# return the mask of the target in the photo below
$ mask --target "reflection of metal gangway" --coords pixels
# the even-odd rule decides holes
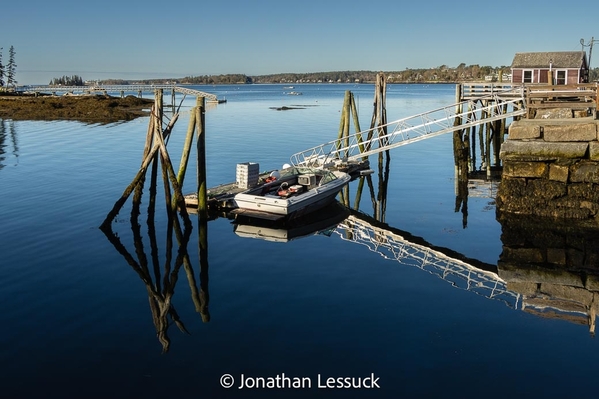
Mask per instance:
[[[502,91],[497,91],[486,97],[481,97],[476,100],[469,100],[395,121],[353,134],[348,137],[340,138],[295,154],[291,156],[291,163],[295,165],[326,165],[336,160],[350,161],[359,159],[366,156],[425,139],[502,119],[523,115],[527,112],[523,107],[524,99],[524,92],[521,86]],[[513,106],[509,112],[509,105]],[[462,121],[456,124],[456,120]]]
[[[455,287],[464,289],[483,296],[487,298],[501,301],[511,308],[517,309],[520,298],[520,294],[508,290],[505,283],[496,273],[478,268],[458,259],[452,257],[440,251],[409,241],[399,234],[392,231],[389,227],[385,228],[379,227],[368,221],[366,217],[353,213],[346,220],[339,225],[335,231],[342,239],[358,243],[363,245],[387,259],[394,260],[406,265],[416,266],[449,282]]]

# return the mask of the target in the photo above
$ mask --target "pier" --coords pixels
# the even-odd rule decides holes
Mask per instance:
[[[16,89],[20,92],[43,93],[57,95],[57,93],[86,94],[102,94],[106,95],[113,94],[118,94],[121,98],[125,97],[125,93],[135,93],[139,98],[143,97],[143,93],[147,93],[153,97],[156,90],[160,90],[164,93],[165,91],[171,93],[171,107],[175,108],[176,93],[205,98],[207,102],[212,102],[219,103],[226,102],[226,99],[218,99],[217,95],[182,86],[172,85],[140,85],[134,84],[132,85],[108,85],[86,86],[48,86],[44,85],[34,86],[21,86]]]
[[[502,171],[500,152],[506,133],[522,119],[542,118],[541,125],[546,124],[545,120],[552,120],[551,111],[566,108],[571,115],[593,119],[597,118],[597,84],[564,85],[558,86],[473,83],[457,84],[456,89],[456,103],[423,113],[389,122],[386,116],[386,82],[383,75],[379,74],[375,88],[375,105],[370,127],[364,130],[360,128],[351,91],[347,92],[343,104],[340,127],[337,139],[316,146],[292,155],[290,159],[291,166],[336,169],[355,174],[368,168],[368,156],[376,154],[383,154],[394,148],[452,132],[457,197],[462,199],[469,178],[483,175],[489,181],[495,171]],[[205,186],[205,173],[202,179],[204,195],[200,192],[186,195],[184,200],[186,208],[226,212],[233,211],[236,206],[233,196],[250,187],[229,183],[209,189]],[[174,86],[154,87],[161,101],[164,89],[193,95],[200,99],[216,100],[216,95]],[[591,129],[583,135],[591,151],[590,159],[595,161],[598,157],[596,128],[594,124]],[[513,163],[508,172],[509,178],[518,177],[528,179],[530,171],[514,172],[515,168]],[[542,137],[534,134],[519,137],[513,132],[511,139],[538,140]],[[205,147],[198,142],[198,164],[203,165]],[[585,214],[593,217],[599,214],[599,203],[591,206]],[[553,135],[560,140],[582,141],[580,137]],[[597,184],[592,178],[594,169],[582,180]],[[106,90],[124,90],[123,86],[106,86]],[[261,175],[256,184],[264,184],[268,175]],[[500,191],[501,203],[511,203]],[[162,135],[170,134],[172,119]],[[178,178],[182,180],[185,172],[182,164]],[[189,127],[192,135],[194,130],[203,131],[203,127]],[[558,164],[551,168],[554,172],[549,180],[554,179]],[[580,204],[587,204],[589,198],[583,197]],[[352,119],[356,133],[350,133]],[[550,167],[544,167],[539,173],[543,175]],[[186,144],[186,158],[191,144]],[[511,141],[507,146],[508,150],[515,145]],[[62,87],[63,92],[74,88]],[[33,88],[33,90],[49,90],[46,88]],[[162,102],[154,107],[162,109]],[[574,120],[573,125],[579,125],[579,121]],[[555,155],[549,162],[555,162]],[[510,159],[518,159],[513,154]]]
[[[360,129],[355,113],[351,92],[347,93],[342,110],[340,130],[337,139],[328,142],[291,155],[290,162],[292,166],[334,168],[345,167],[355,173],[369,167],[364,163],[370,155],[380,154],[398,147],[452,132],[456,182],[456,196],[463,197],[464,183],[470,179],[487,180],[498,179],[503,169],[499,152],[512,122],[539,117],[546,119],[547,112],[567,106],[570,111],[595,119],[597,115],[597,84],[587,84],[560,86],[481,83],[464,83],[456,86],[456,103],[444,107],[390,122],[386,120],[385,105],[385,81],[382,76],[375,86],[375,109],[370,127],[364,131]],[[228,211],[233,208],[232,197],[241,190],[232,183],[209,189],[212,207],[219,211]],[[193,195],[188,195],[185,200],[189,207],[194,207],[196,203]],[[356,133],[350,133],[352,116]]]

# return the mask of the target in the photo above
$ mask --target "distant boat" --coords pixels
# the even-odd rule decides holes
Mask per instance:
[[[294,89],[294,86],[285,86],[287,87],[282,87],[285,89]]]
[[[290,95],[302,95],[302,93],[300,92],[292,91],[286,94]]]

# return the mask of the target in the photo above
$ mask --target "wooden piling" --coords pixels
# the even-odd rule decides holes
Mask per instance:
[[[195,107],[191,109],[190,118],[186,135],[185,141],[183,147],[181,159],[179,168],[177,176],[177,179],[180,185],[183,186],[185,175],[187,168],[190,153],[192,148],[196,119],[197,108]]]
[[[491,147],[490,149],[491,143],[491,124],[492,123],[488,122],[484,124],[485,130],[485,157],[486,171],[486,175],[487,179],[491,179]],[[483,107],[489,105],[485,102],[483,102]],[[487,115],[487,112],[484,113]]]
[[[353,117],[354,126],[355,128],[355,132],[357,133],[361,132],[361,129],[359,121],[359,117],[353,93],[351,91],[350,93],[350,105],[351,113]],[[357,136],[357,141],[359,146],[360,152],[364,152],[365,151],[361,134]],[[367,160],[367,156],[362,159]]]
[[[453,138],[454,168],[454,175],[456,181],[460,179],[462,174],[461,168],[462,164],[463,154],[463,149],[464,147],[462,137],[462,130],[454,130],[453,134]],[[461,93],[461,84],[456,85],[456,90],[455,95],[456,99],[455,104],[456,102],[456,116],[454,120],[454,127],[458,127],[462,124],[462,120],[461,115],[463,111],[462,104],[460,99]]]
[[[198,216],[200,220],[207,220],[208,215],[206,175],[206,154],[205,131],[205,97],[198,97],[196,104],[196,117],[195,115],[197,134],[197,180]]]
[[[470,168],[472,171],[476,171],[476,144],[477,130],[477,126],[472,126],[470,134],[471,134],[471,141],[470,145],[471,149],[471,156],[470,154],[471,159]]]

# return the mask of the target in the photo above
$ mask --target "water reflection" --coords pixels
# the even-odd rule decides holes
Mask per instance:
[[[599,230],[595,227],[578,227],[553,223],[543,224],[536,220],[517,218],[497,217],[502,226],[503,251],[497,265],[483,263],[446,248],[435,247],[421,238],[385,224],[386,198],[390,157],[384,158],[380,153],[378,165],[378,192],[370,176],[359,177],[357,193],[351,215],[338,225],[335,231],[342,239],[362,245],[387,259],[394,260],[406,265],[416,266],[449,282],[455,287],[464,289],[495,300],[500,300],[510,307],[541,317],[553,318],[588,325],[591,335],[595,335],[595,319],[599,304]],[[455,212],[462,212],[463,229],[467,227],[469,196],[494,199],[499,181],[492,179],[476,179],[462,180],[456,179],[456,195]],[[368,185],[373,208],[372,216],[358,211],[364,184]],[[345,192],[342,201],[349,206],[349,192]]]
[[[173,304],[172,300],[181,267],[183,267],[190,288],[191,296],[196,312],[200,314],[203,321],[210,321],[210,314],[208,308],[209,299],[208,286],[208,264],[206,251],[200,250],[200,286],[198,290],[194,271],[190,260],[187,248],[192,233],[192,225],[187,214],[182,214],[180,219],[175,211],[167,206],[168,222],[167,220],[165,258],[161,266],[154,216],[153,203],[149,205],[147,223],[147,238],[150,244],[149,257],[146,252],[141,226],[139,222],[140,208],[140,198],[133,202],[130,220],[131,229],[133,236],[133,250],[128,250],[117,234],[113,232],[111,223],[102,225],[101,229],[110,242],[137,274],[146,287],[150,309],[158,340],[161,344],[163,353],[168,352],[170,345],[170,339],[168,335],[168,330],[172,321],[184,334],[188,332]],[[200,235],[207,236],[207,222],[200,223]],[[178,244],[174,243],[173,236]]]
[[[375,190],[372,174],[361,175],[356,179],[358,180],[356,193],[353,207],[351,204],[349,186],[348,184],[342,192],[340,201],[349,208],[356,210],[360,209],[361,201],[365,185],[367,186],[372,206],[373,217],[378,221],[384,222],[386,213],[387,193],[389,179],[391,158],[388,150],[383,153],[378,153],[377,171],[378,183],[376,193]]]
[[[591,334],[595,334],[595,320],[599,299],[599,232],[591,229],[582,230],[563,227],[539,225],[536,221],[530,222],[501,218],[503,250],[497,265],[482,262],[447,248],[438,247],[420,238],[385,223],[390,156],[379,157],[378,170],[373,174],[359,177],[353,209],[348,207],[350,195],[349,189],[344,190],[341,198],[344,203],[335,202],[319,211],[291,221],[277,223],[237,216],[233,221],[233,230],[238,236],[280,242],[285,242],[315,234],[337,235],[342,240],[360,245],[386,259],[408,266],[416,267],[448,282],[453,286],[502,303],[515,310],[521,310],[539,317],[547,317],[587,325]],[[169,350],[168,327],[174,323],[182,332],[187,333],[185,326],[171,301],[180,270],[184,269],[190,288],[191,298],[204,323],[209,320],[207,220],[199,220],[199,253],[200,257],[199,288],[187,251],[191,233],[191,225],[184,214],[181,219],[168,207],[167,245],[164,264],[160,264],[154,218],[150,210],[147,221],[147,233],[150,244],[149,257],[143,244],[144,239],[139,221],[139,203],[135,201],[130,219],[134,248],[129,251],[109,226],[103,230],[109,240],[141,279],[146,288],[157,337],[165,352]],[[461,210],[466,224],[468,194],[487,196],[493,192],[493,183],[478,183],[470,181],[461,188],[459,202],[456,198],[456,211]],[[357,210],[365,187],[372,205],[372,216]]]
[[[6,120],[0,119],[0,170],[6,166],[8,152],[12,150],[12,154],[15,158],[15,163],[18,163],[18,156],[19,150],[16,129],[14,121],[10,120]],[[10,140],[10,143],[7,142]]]
[[[236,235],[246,238],[254,238],[276,242],[286,242],[308,236],[318,234],[330,236],[335,227],[349,216],[349,210],[336,201],[331,204],[321,209],[298,218],[287,221],[272,221],[261,219],[247,217],[237,216],[234,222],[234,231]]]
[[[588,325],[590,334],[594,336],[596,315],[599,305],[599,231],[596,227],[578,226],[574,223],[567,224],[550,221],[542,222],[538,219],[516,218],[499,214],[498,219],[501,223],[503,250],[498,263],[498,274],[506,282],[509,289],[522,295],[522,310],[541,317],[558,319],[580,324]]]
[[[408,232],[392,227],[360,212],[352,211],[350,216],[334,231],[343,239],[361,245],[387,259],[396,261],[404,265],[417,267],[449,282],[455,287],[467,290],[494,300],[500,300],[510,307],[516,308],[519,300],[519,294],[509,290],[497,274],[497,268],[493,265],[469,258],[459,253],[446,248],[436,247],[419,237],[414,236]]]

